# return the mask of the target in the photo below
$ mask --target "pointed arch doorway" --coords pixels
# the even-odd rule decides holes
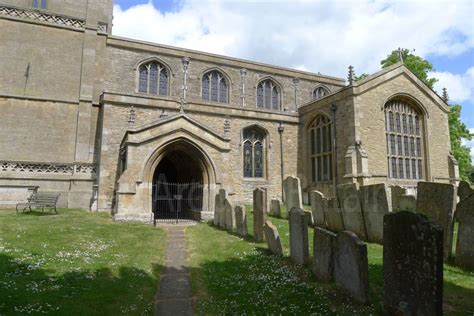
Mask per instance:
[[[152,184],[152,209],[155,221],[163,222],[168,222],[192,220],[201,220],[201,212],[206,208],[209,200],[210,188],[209,184],[213,183],[211,177],[212,173],[208,171],[211,168],[202,152],[190,142],[180,140],[169,145],[164,148],[155,163],[156,166],[153,173]]]

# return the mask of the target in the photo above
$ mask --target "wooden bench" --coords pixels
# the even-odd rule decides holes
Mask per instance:
[[[46,207],[53,211],[57,214],[56,205],[60,194],[56,193],[46,192],[33,192],[27,199],[26,203],[20,203],[16,205],[17,214],[21,208],[22,213],[27,209],[32,212],[32,208],[41,208],[43,212]]]

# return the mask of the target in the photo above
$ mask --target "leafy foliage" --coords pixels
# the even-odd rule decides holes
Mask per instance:
[[[356,74],[354,77],[354,81],[359,81],[364,79],[370,75],[366,73],[362,73],[362,74],[358,76]]]
[[[460,118],[462,106],[458,104],[451,105],[451,111],[448,116],[450,132],[451,148],[453,154],[458,162],[460,175],[463,180],[468,180],[470,171],[472,167],[472,163],[470,153],[470,149],[466,146],[462,144],[462,139],[471,140],[473,135],[471,135],[466,125],[462,122]]]

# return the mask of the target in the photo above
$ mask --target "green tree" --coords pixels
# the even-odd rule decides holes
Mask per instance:
[[[469,175],[471,175],[472,163],[470,153],[470,149],[466,146],[462,144],[462,139],[472,140],[472,136],[465,124],[461,120],[461,105],[455,104],[449,107],[451,110],[448,116],[449,127],[450,131],[451,150],[459,165],[459,170],[461,178],[467,180],[469,179]],[[437,82],[437,78],[429,78],[427,74],[431,71],[435,71],[433,65],[428,61],[418,56],[413,54],[414,50],[402,49],[392,51],[387,57],[387,58],[381,61],[382,68],[388,67],[400,61],[400,53],[401,53],[403,61],[406,67],[430,88],[433,89],[433,85]]]

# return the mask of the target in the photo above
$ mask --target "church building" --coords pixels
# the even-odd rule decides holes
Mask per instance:
[[[166,218],[169,214],[160,213],[167,204],[182,200],[187,216],[202,220],[214,218],[215,194],[222,188],[238,203],[251,203],[253,190],[258,187],[266,189],[269,199],[282,197],[282,180],[291,175],[299,177],[306,201],[309,190],[316,190],[335,197],[337,185],[346,183],[398,185],[414,189],[419,181],[454,183],[457,179],[457,163],[450,153],[448,118],[449,107],[444,100],[422,82],[400,62],[358,81],[339,78],[229,57],[119,37],[112,35],[113,0],[0,0],[0,192],[0,207],[11,206],[25,200],[31,190],[61,193],[58,206],[111,212],[116,220],[149,220],[153,211]]]

